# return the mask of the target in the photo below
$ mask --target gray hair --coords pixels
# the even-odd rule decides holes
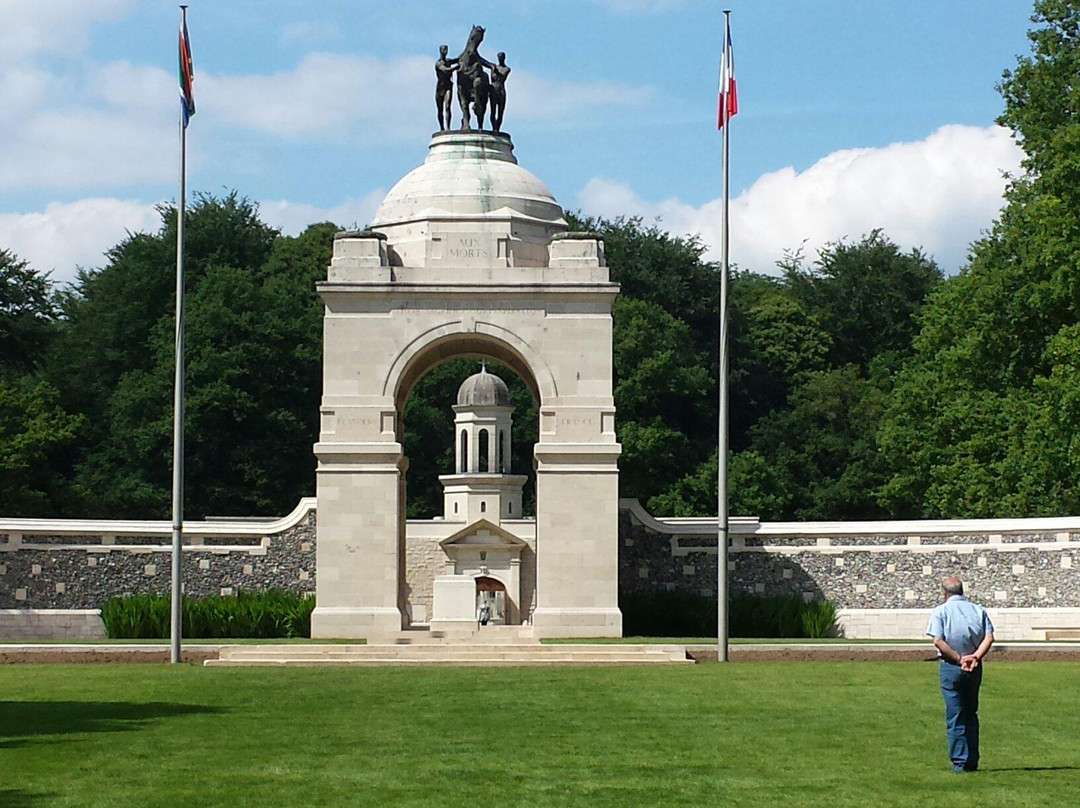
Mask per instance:
[[[964,590],[962,581],[957,578],[946,578],[943,582],[943,590],[950,595],[962,595]]]

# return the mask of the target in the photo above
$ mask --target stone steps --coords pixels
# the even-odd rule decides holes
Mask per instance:
[[[527,644],[492,644],[466,643],[406,645],[386,644],[353,645],[257,646],[221,646],[219,658],[206,660],[206,666],[496,666],[692,664],[683,646],[555,644],[546,646],[535,642]]]
[[[1080,628],[1062,628],[1058,629],[1045,629],[1045,639],[1049,641],[1080,640]]]

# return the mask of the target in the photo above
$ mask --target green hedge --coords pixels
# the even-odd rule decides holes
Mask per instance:
[[[310,637],[310,615],[315,606],[315,598],[278,590],[259,592],[240,592],[232,596],[214,596],[197,599],[184,597],[182,609],[182,635],[187,638],[273,638]],[[155,595],[133,595],[110,599],[100,609],[108,638],[157,639],[170,637],[170,597]]]
[[[754,638],[818,638],[831,636],[836,629],[836,608],[832,602],[825,600],[804,601],[799,595],[768,596],[733,593],[729,601],[729,635],[733,637]],[[620,594],[620,607],[623,613],[624,636],[714,636],[717,632],[717,598],[686,593],[668,592],[650,593],[625,593]]]

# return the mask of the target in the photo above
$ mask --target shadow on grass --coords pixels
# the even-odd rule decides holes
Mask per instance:
[[[31,808],[37,805],[48,805],[56,795],[51,793],[38,793],[30,792],[20,789],[0,789],[0,805],[4,808]]]
[[[986,773],[1009,772],[1032,772],[1055,771],[1067,771],[1080,770],[1080,766],[1022,766],[1018,767],[997,767],[991,768],[983,767],[979,770]]]
[[[41,737],[96,732],[119,732],[137,730],[154,720],[185,715],[223,713],[223,709],[208,706],[160,702],[140,703],[118,702],[40,701],[0,701],[0,748],[14,748]],[[0,805],[7,806],[6,802],[0,801]]]

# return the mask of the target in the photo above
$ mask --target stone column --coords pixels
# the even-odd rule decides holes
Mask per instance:
[[[318,519],[317,606],[312,616],[312,638],[358,638],[397,631],[402,628],[399,587],[402,526],[399,522],[403,454],[399,443],[353,444],[316,444],[319,467],[317,473]]]
[[[622,617],[618,605],[618,477],[617,462],[620,446],[612,444],[540,444],[536,445],[538,503],[537,524],[537,606],[532,619],[538,636],[567,636],[590,637],[622,636]]]

